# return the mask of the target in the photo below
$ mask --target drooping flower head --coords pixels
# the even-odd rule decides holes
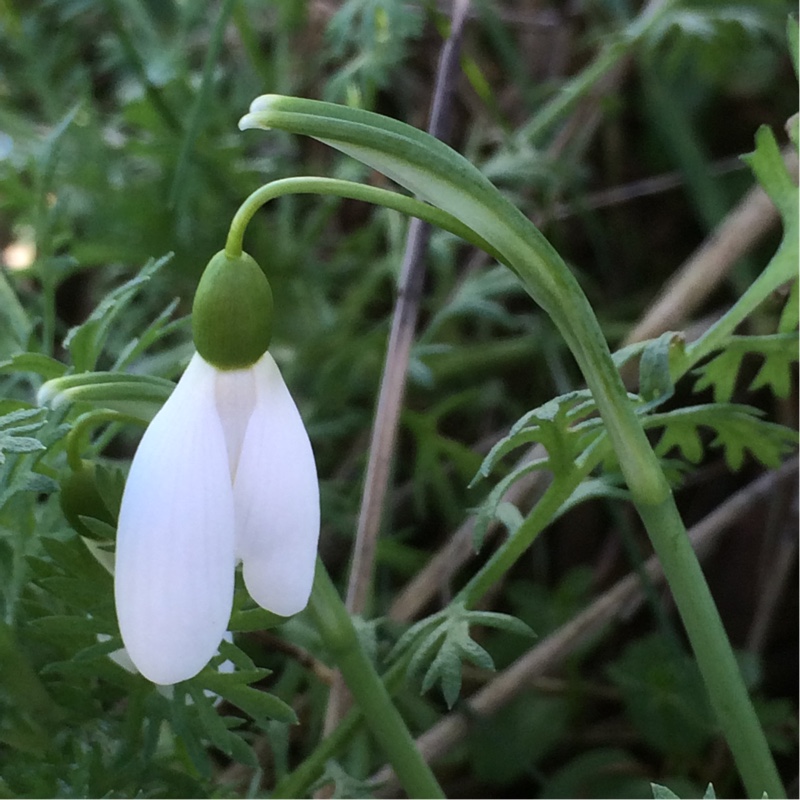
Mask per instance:
[[[245,585],[258,605],[287,617],[305,608],[311,591],[319,529],[319,490],[313,453],[303,422],[274,361],[267,351],[271,336],[272,296],[266,277],[255,261],[244,253],[236,259],[222,252],[213,257],[200,280],[193,307],[193,333],[197,351],[169,399],[149,425],[135,454],[123,495],[118,524],[115,575],[116,608],[123,641],[134,664],[144,676],[158,684],[169,684],[192,677],[213,657],[226,630],[232,608],[235,564],[241,560]]]

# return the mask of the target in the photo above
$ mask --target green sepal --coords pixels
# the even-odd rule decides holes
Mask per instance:
[[[202,276],[194,300],[192,318],[193,337],[198,352],[206,361],[219,369],[230,370],[248,367],[257,362],[266,351],[271,340],[273,299],[269,282],[256,261],[246,253],[234,258],[221,250],[211,259]]]

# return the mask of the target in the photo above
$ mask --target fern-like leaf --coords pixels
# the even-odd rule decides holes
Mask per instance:
[[[684,408],[664,413],[651,415],[643,420],[646,428],[663,427],[663,432],[656,448],[656,454],[663,456],[676,447],[689,462],[696,463],[702,458],[704,447],[699,428],[709,428],[716,434],[710,446],[723,448],[725,460],[732,469],[737,470],[742,466],[746,449],[765,466],[772,468],[779,466],[783,457],[797,446],[798,434],[792,429],[761,419],[761,411],[752,407],[735,404],[711,404]]]
[[[779,397],[787,397],[790,391],[792,372],[791,366],[798,359],[797,337],[794,332],[760,336],[738,336],[732,337],[721,352],[696,371],[699,377],[694,386],[695,393],[711,387],[715,401],[724,403],[730,400],[733,395],[742,360],[749,353],[759,354],[764,360],[762,366],[749,387],[750,391],[767,386]]]
[[[43,409],[35,408],[23,408],[4,415],[0,418],[0,466],[6,462],[6,453],[28,453],[46,449],[44,445],[38,438],[22,435],[39,430],[46,422]]]
[[[541,467],[548,466],[556,475],[572,463],[578,453],[589,445],[599,433],[599,421],[592,420],[587,424],[581,424],[595,409],[594,401],[589,390],[579,390],[556,397],[538,408],[528,412],[513,425],[508,435],[498,442],[487,455],[472,483],[489,475],[504,456],[522,446],[538,442],[544,446],[548,454],[547,459],[539,463]]]
[[[500,629],[523,635],[533,635],[533,631],[519,619],[501,613],[469,610],[461,603],[455,603],[436,615],[416,625],[406,633],[401,650],[407,650],[416,644],[415,652],[408,664],[408,675],[413,678],[423,674],[421,689],[423,694],[439,682],[448,707],[452,707],[460,694],[462,678],[462,663],[466,660],[482,669],[494,670],[492,657],[483,647],[473,640],[470,634],[471,625],[480,625]],[[392,653],[399,652],[397,645]],[[415,636],[408,637],[413,631]]]

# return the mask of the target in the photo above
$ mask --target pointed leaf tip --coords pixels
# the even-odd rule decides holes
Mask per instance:
[[[260,120],[258,115],[268,111],[274,105],[276,100],[280,98],[280,95],[270,94],[266,94],[255,98],[250,105],[248,113],[239,120],[238,126],[240,130],[255,129],[259,128],[267,130],[271,127]]]

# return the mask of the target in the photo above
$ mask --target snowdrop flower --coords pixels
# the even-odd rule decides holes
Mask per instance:
[[[319,489],[312,449],[300,415],[267,348],[271,332],[272,295],[267,280],[255,261],[245,254],[234,259],[221,252],[211,260],[198,287],[193,309],[193,332],[197,350],[174,391],[148,427],[135,454],[125,488],[119,515],[115,575],[117,617],[125,647],[136,669],[156,684],[171,684],[195,676],[214,655],[226,631],[232,607],[235,565],[241,560],[245,585],[257,604],[283,617],[295,614],[306,606],[313,582],[319,526]]]

